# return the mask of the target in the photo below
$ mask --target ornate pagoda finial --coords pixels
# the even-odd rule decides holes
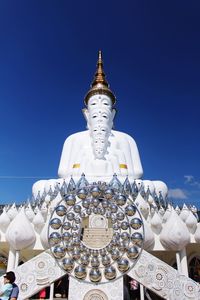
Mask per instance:
[[[84,101],[87,106],[88,102],[88,101],[91,96],[97,94],[104,94],[108,95],[111,99],[113,104],[114,105],[116,101],[115,95],[113,93],[109,88],[109,85],[105,77],[105,74],[103,68],[102,52],[100,50],[98,54],[97,68],[93,82],[92,82],[90,90],[88,92],[85,97]]]
[[[108,83],[105,78],[105,74],[103,68],[102,52],[100,50],[99,52],[98,60],[97,64],[97,68],[93,82],[92,81],[91,87],[92,87],[98,84],[99,83],[100,83],[106,86],[107,87],[109,87]]]

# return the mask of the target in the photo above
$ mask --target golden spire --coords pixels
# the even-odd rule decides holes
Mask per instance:
[[[91,87],[92,87],[98,84],[99,83],[106,86],[107,87],[109,87],[107,82],[105,78],[105,74],[103,70],[103,68],[102,53],[103,52],[99,51],[99,55],[97,64],[97,68],[94,79],[91,85]]]
[[[87,106],[88,102],[88,101],[91,96],[97,94],[104,94],[108,95],[111,99],[112,100],[112,104],[114,105],[116,101],[116,99],[113,93],[109,88],[109,85],[105,78],[105,74],[103,68],[102,52],[100,50],[99,52],[97,64],[97,68],[93,82],[92,82],[90,90],[88,92],[85,97],[84,101]]]

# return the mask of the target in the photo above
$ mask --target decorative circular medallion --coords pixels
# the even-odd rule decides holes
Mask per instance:
[[[108,298],[106,294],[103,291],[96,289],[92,290],[90,290],[90,291],[86,293],[83,299],[84,300],[108,300]]]
[[[45,263],[43,261],[39,261],[41,262],[38,262],[38,267],[39,269],[43,269],[45,267]]]
[[[92,283],[102,283],[117,279],[122,276],[132,268],[136,263],[143,248],[144,228],[141,215],[134,203],[133,199],[129,194],[129,197],[119,189],[115,189],[104,183],[98,182],[68,192],[62,195],[62,199],[53,211],[49,224],[48,239],[51,251],[59,266],[74,277],[80,280]]]
[[[22,283],[20,286],[20,289],[22,292],[26,292],[28,289],[28,287],[26,283]]]

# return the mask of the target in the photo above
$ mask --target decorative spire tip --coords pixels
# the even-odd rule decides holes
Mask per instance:
[[[97,67],[93,82],[92,82],[90,90],[88,92],[85,97],[84,101],[87,106],[88,102],[88,101],[91,96],[97,94],[103,94],[107,95],[111,98],[113,105],[115,104],[116,100],[116,99],[112,91],[110,90],[109,85],[105,77],[105,74],[103,68],[102,52],[103,51],[99,50],[98,55]]]

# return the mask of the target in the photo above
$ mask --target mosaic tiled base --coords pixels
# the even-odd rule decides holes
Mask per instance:
[[[140,258],[134,268],[130,271],[128,275],[135,279],[151,290],[165,299],[172,300],[184,300],[188,299],[193,300],[200,300],[200,285],[191,279],[185,276],[180,274],[177,270],[171,267],[157,258],[147,252],[143,250]]]
[[[174,269],[154,256],[143,250],[139,259],[134,268],[129,271],[129,275],[160,296],[164,299],[173,300],[200,300],[200,285],[189,278],[182,275]],[[65,274],[65,273],[58,265],[48,250],[47,250],[17,268],[15,271],[17,278],[17,283],[20,289],[20,294],[18,300],[25,299],[36,293],[44,287],[57,280]],[[113,282],[102,284],[100,289],[98,285],[88,283],[80,282],[73,278],[70,277],[69,300],[89,300],[107,300],[106,295],[109,300],[124,299],[122,298],[115,298],[118,296],[123,297],[122,278]],[[74,289],[72,295],[73,283],[77,287]],[[102,291],[97,298],[98,289]],[[81,291],[81,296],[77,296],[78,291]],[[102,288],[107,285],[108,289]],[[2,285],[2,277],[0,282]],[[92,295],[92,289],[94,293]],[[110,293],[111,291],[112,299]]]

